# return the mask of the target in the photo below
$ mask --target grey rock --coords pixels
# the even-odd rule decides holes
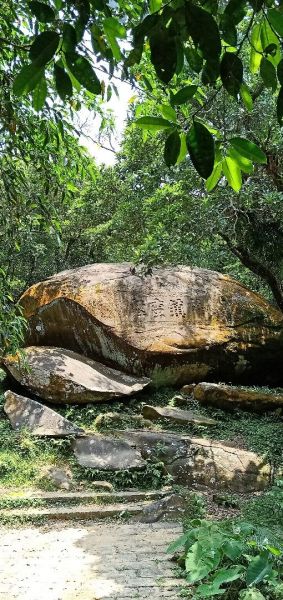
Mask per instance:
[[[36,401],[8,390],[4,393],[5,401],[4,410],[9,419],[13,429],[17,430],[26,429],[35,436],[45,436],[60,437],[70,435],[81,435],[84,431],[50,408]]]
[[[66,469],[54,467],[52,467],[45,473],[45,478],[49,480],[53,485],[55,487],[59,489],[68,490],[72,489],[72,475],[70,471]]]
[[[199,415],[191,411],[187,411],[172,407],[168,406],[164,407],[145,405],[142,410],[143,416],[147,419],[155,420],[157,419],[164,418],[176,423],[186,424],[190,423],[198,425],[205,425],[207,426],[216,424],[216,421],[201,415]]]
[[[114,488],[112,484],[110,482],[106,481],[92,481],[92,483],[91,484],[94,489],[100,491],[105,491],[111,493],[112,493],[114,492]]]
[[[177,521],[182,519],[186,511],[186,498],[180,494],[173,494],[156,501],[145,507],[141,516],[139,520],[144,523],[153,523],[164,520],[169,521]]]
[[[184,435],[146,431],[116,431],[115,434],[135,447],[140,450],[142,457],[152,461],[162,461],[166,472],[172,476],[175,484],[191,487],[204,486],[221,490],[226,490],[238,492],[248,492],[262,490],[269,486],[273,476],[273,471],[270,464],[262,457],[253,452],[231,446],[227,443],[222,443],[208,439],[196,438]]]
[[[148,378],[133,377],[115,369],[110,368],[98,362],[76,353],[56,347],[49,347],[31,347],[25,348],[23,353],[5,357],[4,364],[12,377],[31,392],[43,399],[56,404],[84,404],[92,402],[101,402],[121,396],[129,396],[142,390],[150,382]]]
[[[128,442],[117,439],[113,437],[96,434],[97,435],[85,436],[74,440],[73,445],[73,449],[76,457],[80,465],[86,467],[102,470],[123,470],[135,468],[142,468],[145,464],[140,452],[132,447]]]

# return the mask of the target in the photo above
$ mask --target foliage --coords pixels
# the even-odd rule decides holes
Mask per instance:
[[[112,78],[122,71],[122,77],[137,85],[155,102],[161,115],[148,115],[137,118],[137,124],[144,128],[165,130],[168,136],[165,146],[165,161],[170,165],[185,157],[187,150],[199,174],[216,184],[223,174],[234,190],[240,189],[242,173],[246,172],[247,162],[266,162],[266,157],[254,140],[240,136],[226,136],[225,131],[216,129],[209,113],[211,100],[222,92],[235,103],[241,102],[247,112],[252,109],[255,92],[249,86],[253,77],[259,80],[256,96],[261,94],[264,88],[271,90],[280,127],[283,119],[282,68],[281,43],[283,34],[281,2],[275,0],[214,2],[199,0],[179,0],[148,2],[119,0],[115,3],[98,0],[81,0],[77,3],[60,0],[52,2],[5,0],[4,15],[0,24],[2,29],[1,44],[3,52],[0,67],[5,74],[7,109],[5,119],[13,133],[15,126],[15,112],[20,97],[23,107],[50,114],[59,99],[71,111],[83,102],[89,107],[99,109],[99,95],[108,99],[115,88]],[[167,99],[162,104],[158,102],[163,91]],[[105,75],[106,81],[99,79],[97,73]],[[63,127],[59,116],[58,127]]]
[[[23,344],[25,329],[26,331],[26,323],[23,317],[19,306],[14,305],[11,289],[11,283],[9,278],[3,269],[0,269],[0,356],[8,352],[14,352],[17,350],[19,342]]]
[[[266,531],[262,532],[249,523],[228,521],[219,522],[202,520],[193,520],[190,526],[180,538],[169,546],[168,552],[172,553],[184,546],[184,553],[183,558],[187,581],[193,588],[193,598],[219,597],[221,595],[230,600],[238,598],[259,598],[262,590],[278,586],[280,584],[283,561],[282,549],[273,544]]]

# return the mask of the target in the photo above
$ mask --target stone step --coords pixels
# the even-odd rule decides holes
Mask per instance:
[[[56,492],[27,491],[23,494],[2,494],[0,500],[10,502],[16,501],[20,504],[22,502],[30,503],[38,501],[45,505],[76,503],[81,505],[86,504],[107,504],[124,503],[126,504],[135,502],[152,501],[160,499],[168,495],[172,494],[172,488],[168,488],[160,490],[150,490],[146,491],[142,490],[107,492],[95,492],[89,491],[81,492],[77,491],[73,492],[55,491]]]
[[[150,501],[139,502],[123,504],[124,503],[103,506],[95,504],[91,504],[87,505],[81,504],[75,506],[45,507],[10,509],[4,509],[0,511],[0,523],[5,521],[11,523],[14,521],[28,522],[37,521],[41,519],[46,520],[59,520],[63,521],[78,520],[95,520],[108,519],[126,516],[132,516],[141,514],[146,507],[150,504]]]

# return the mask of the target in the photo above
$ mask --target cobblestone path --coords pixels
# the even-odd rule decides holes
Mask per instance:
[[[0,529],[0,600],[157,600],[168,599],[175,600],[179,599],[178,588],[181,582],[174,576],[174,566],[165,552],[167,545],[181,533],[180,525],[169,523],[161,523],[146,525],[138,523],[122,524],[116,522],[106,523],[78,523],[66,525],[57,522],[44,528],[26,527],[18,529]]]

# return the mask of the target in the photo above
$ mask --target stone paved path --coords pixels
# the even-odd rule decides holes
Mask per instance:
[[[20,529],[10,529],[4,528],[0,530],[0,600],[99,600],[103,599],[116,600],[175,600],[179,599],[178,588],[180,581],[174,577],[173,564],[165,553],[166,546],[181,533],[180,525],[169,523],[161,523],[149,525],[139,524],[102,523],[62,525],[57,522],[44,528],[25,527]]]

